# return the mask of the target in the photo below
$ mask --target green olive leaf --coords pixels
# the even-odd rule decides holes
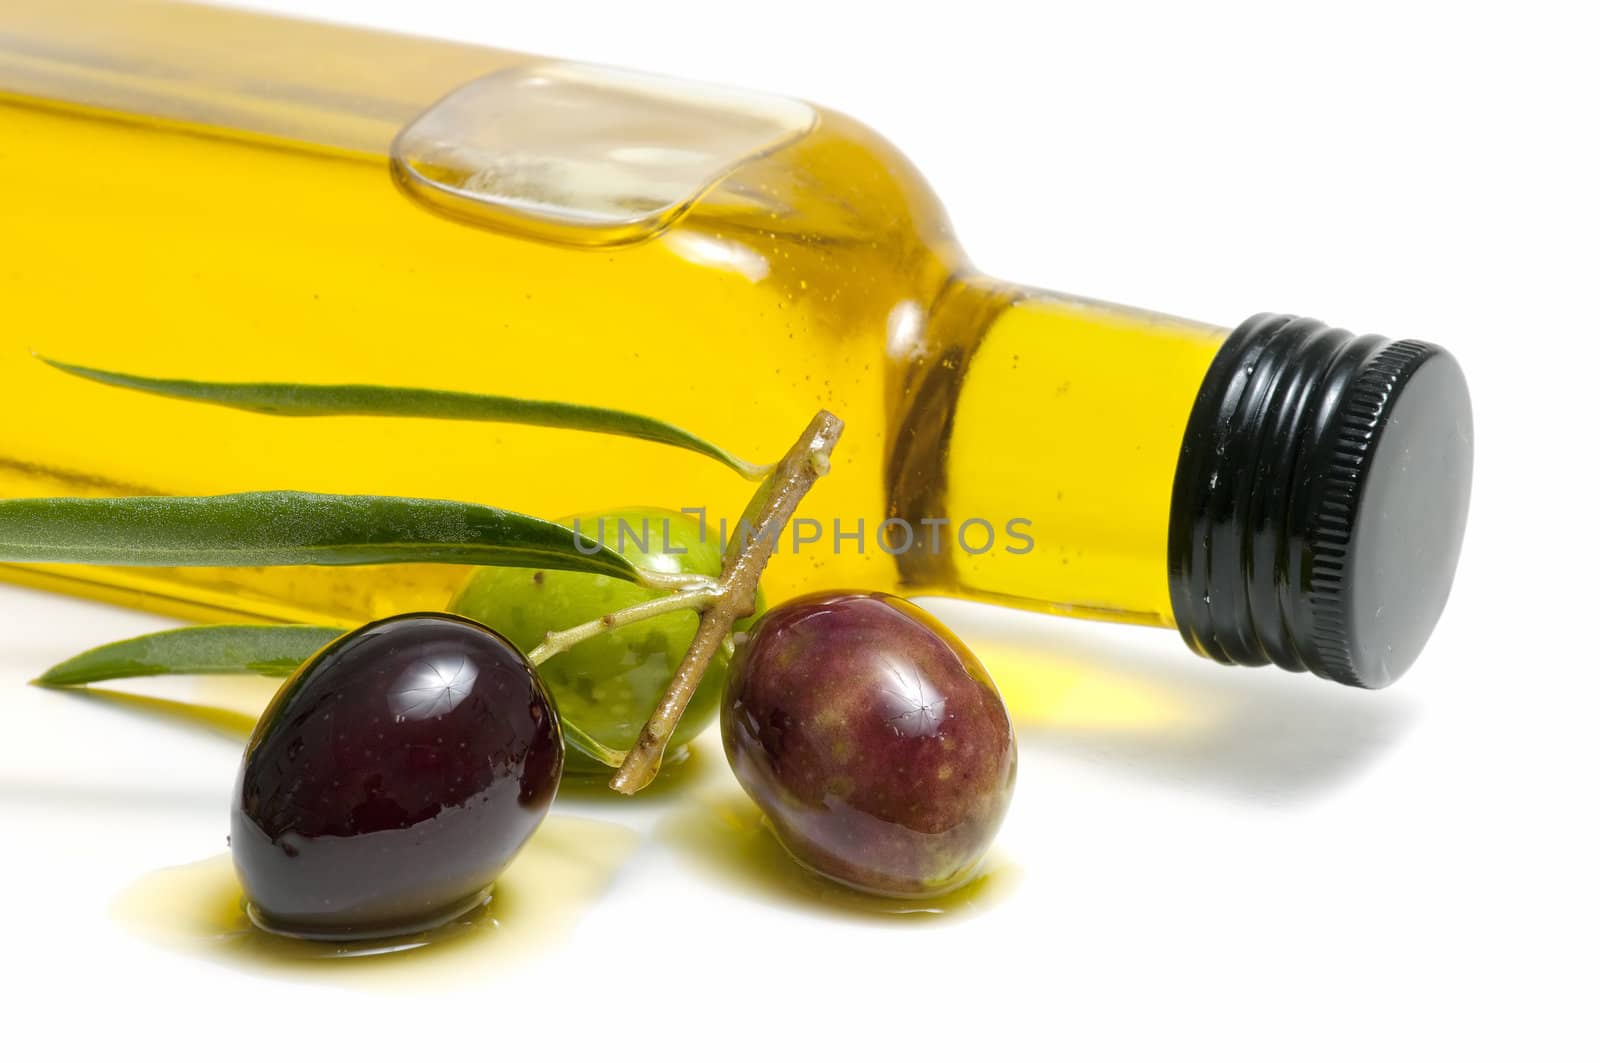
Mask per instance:
[[[596,573],[651,585],[669,585],[662,577],[642,572],[617,552],[561,524],[479,504],[429,499],[277,491],[198,497],[43,498],[0,500],[0,562],[105,564],[139,566],[215,566],[350,565],[412,562],[547,568]]]
[[[719,461],[749,479],[759,479],[766,470],[672,424],[630,412],[562,402],[533,400],[442,390],[364,385],[320,385],[285,383],[227,383],[144,377],[90,368],[41,357],[46,364],[72,375],[112,386],[264,414],[301,417],[332,416],[402,417],[521,424],[617,435],[679,447]]]
[[[205,625],[166,630],[102,645],[56,665],[33,681],[41,686],[72,687],[111,680],[166,675],[236,675],[287,676],[332,641],[347,633],[345,629],[304,625]],[[560,730],[567,745],[612,768],[622,763],[625,753],[603,744],[562,717]]]
[[[115,679],[163,675],[246,674],[281,677],[291,674],[302,662],[345,633],[344,629],[303,625],[207,625],[161,631],[99,646],[54,666],[34,681],[43,686],[75,686]]]

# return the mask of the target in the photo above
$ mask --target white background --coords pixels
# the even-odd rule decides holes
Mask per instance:
[[[638,834],[602,890],[544,913],[553,929],[506,957],[431,967],[383,983],[282,971],[154,946],[106,914],[117,894],[153,869],[221,853],[238,740],[21,684],[46,665],[91,643],[162,626],[161,620],[0,587],[1,1052],[15,1060],[76,1049],[182,1058],[591,1057],[638,1051],[708,1058],[916,1058],[1597,1059],[1596,760],[1600,755],[1595,659],[1596,194],[1594,33],[1575,5],[1013,3],[433,3],[281,0],[259,6],[774,90],[842,108],[885,132],[925,169],[979,266],[998,276],[1230,324],[1262,309],[1312,313],[1338,325],[1443,342],[1464,362],[1477,407],[1478,459],[1471,523],[1453,600],[1426,655],[1396,688],[1369,695],[1290,675],[1226,670],[1190,657],[1174,635],[936,607],[980,647],[1048,646],[1063,659],[1059,690],[1029,693],[1018,791],[998,849],[1010,883],[960,918],[885,921],[809,901],[781,874],[738,874],[685,834],[684,815],[713,815],[730,780],[713,743],[676,799],[632,803],[563,796],[562,815],[618,821]],[[160,692],[258,708],[270,686],[176,684]],[[1145,727],[1127,727],[1100,711],[1103,698],[1146,706]]]

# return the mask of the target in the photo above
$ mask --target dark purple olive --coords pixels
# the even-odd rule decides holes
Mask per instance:
[[[280,689],[258,724],[243,758],[232,815],[231,851],[254,920],[265,929],[298,936],[343,939],[407,933],[447,921],[475,904],[548,813],[561,773],[564,743],[549,694],[520,651],[493,630],[462,618],[421,612],[377,621],[338,639],[305,663]]]
[[[735,775],[766,816],[777,838],[801,864],[828,878],[859,890],[896,897],[928,897],[958,887],[974,876],[1003,819],[1015,782],[1016,748],[1008,713],[990,678],[969,650],[933,617],[905,600],[881,594],[835,593],[798,598],[764,614],[731,662],[722,715],[724,745]]]

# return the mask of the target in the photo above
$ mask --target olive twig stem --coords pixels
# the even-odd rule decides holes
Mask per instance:
[[[609,784],[618,793],[633,794],[648,785],[658,773],[668,740],[712,660],[738,620],[755,612],[757,585],[783,529],[810,488],[828,469],[829,457],[843,429],[843,421],[825,409],[816,414],[801,435],[758,488],[739,524],[741,534],[735,535],[724,550],[722,576],[714,595],[701,609],[698,628],[688,650],[649,720]]]
[[[587,639],[608,631],[670,612],[681,610],[701,610],[716,599],[720,593],[720,584],[713,583],[710,588],[682,591],[642,602],[608,613],[593,620],[558,631],[549,632],[527,656],[530,664],[535,666]]]
[[[714,591],[719,585],[716,579],[700,574],[680,572],[674,573],[653,572],[648,570],[639,570],[638,582],[643,586],[656,590],[668,590],[676,592],[699,592]]]

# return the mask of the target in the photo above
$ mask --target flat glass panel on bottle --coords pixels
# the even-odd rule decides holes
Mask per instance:
[[[720,178],[744,162],[805,134],[816,118],[813,109],[796,101],[582,64],[542,61],[487,76],[460,88],[428,110],[398,136],[393,149],[396,176],[410,193],[442,211],[560,242],[608,245],[642,238],[662,229]]]

